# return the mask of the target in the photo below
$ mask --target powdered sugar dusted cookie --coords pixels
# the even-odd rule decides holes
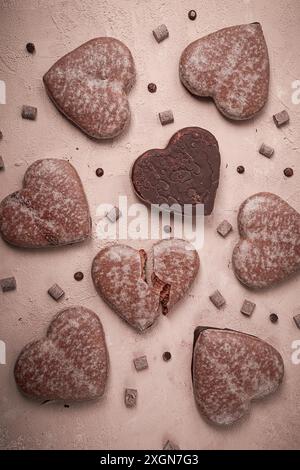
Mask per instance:
[[[270,286],[285,279],[300,269],[300,214],[281,198],[273,193],[262,192],[253,195],[246,199],[241,206],[238,215],[238,225],[241,239],[235,247],[233,252],[232,259],[234,271],[238,279],[250,288],[262,288]]]
[[[194,397],[199,409],[204,416],[214,424],[223,425],[231,425],[250,411],[251,402],[264,397],[276,391],[283,379],[284,371],[284,366],[282,358],[278,351],[261,339],[241,332],[203,327],[198,327],[195,331],[192,370]]]
[[[180,78],[185,87],[194,95],[204,97],[212,97],[217,107],[226,117],[236,120],[248,119],[254,116],[260,111],[267,101],[269,84],[269,63],[268,52],[261,25],[257,23],[228,27],[215,32],[193,42],[183,52],[180,61],[179,70]]]
[[[48,400],[83,401],[101,397],[104,393],[108,372],[109,361],[103,328],[100,320],[95,313],[83,307],[72,307],[62,311],[54,318],[49,327],[45,338],[28,344],[19,355],[15,367],[15,379],[18,386],[23,393],[32,398]]]
[[[162,308],[162,313],[167,314],[169,310],[178,300],[184,296],[194,280],[199,268],[199,258],[197,253],[189,243],[182,240],[173,239],[171,240],[164,240],[154,245],[153,252],[153,264],[151,282],[147,282],[146,275],[146,268],[147,256],[144,250],[137,250],[125,245],[116,245],[104,248],[95,256],[92,267],[92,277],[95,285],[100,295],[110,306],[114,311],[138,331],[143,332],[156,321]]]
[[[43,77],[46,90],[56,106],[63,114],[89,136],[98,139],[114,138],[121,133],[130,121],[130,113],[127,95],[135,82],[135,68],[133,59],[130,51],[123,43],[116,39],[109,37],[101,37],[90,40],[58,60]]]
[[[23,189],[6,197],[0,204],[0,231],[4,240],[16,246],[33,248],[71,244],[83,241],[91,235],[91,222],[88,204],[81,181],[75,169],[69,162],[58,159],[45,159],[34,162],[27,170],[24,176]]]

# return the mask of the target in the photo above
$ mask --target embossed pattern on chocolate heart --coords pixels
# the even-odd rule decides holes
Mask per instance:
[[[76,171],[69,162],[58,159],[45,159],[34,162],[27,170],[24,176],[23,189],[6,197],[0,204],[0,231],[4,240],[16,246],[33,248],[71,244],[83,241],[91,235],[91,222],[88,205],[81,181]]]
[[[92,267],[92,277],[96,288],[101,296],[116,313],[138,331],[143,332],[155,323],[160,313],[160,307],[162,307],[162,313],[166,314],[187,292],[195,278],[199,268],[199,258],[197,253],[190,243],[180,239],[162,240],[153,246],[153,262],[151,282],[146,281],[146,266],[147,256],[144,250],[137,250],[125,245],[116,245],[104,248],[95,256]]]
[[[28,344],[21,352],[16,362],[14,373],[16,382],[21,391],[27,396],[38,399],[49,400],[82,401],[101,397],[104,392],[108,373],[109,359],[105,341],[105,336],[101,322],[95,313],[83,307],[72,307],[62,311],[54,318],[49,327],[45,338]]]
[[[251,196],[244,201],[239,210],[238,217],[238,226],[241,239],[235,247],[233,251],[232,259],[234,271],[237,277],[242,283],[251,288],[262,288],[270,286],[285,279],[300,269],[300,214],[281,198],[273,193],[261,192]]]
[[[149,204],[167,204],[171,206],[178,203],[181,207],[185,204],[204,204],[204,212],[206,216],[212,212],[217,189],[219,182],[220,158],[218,143],[214,136],[207,130],[197,127],[189,127],[180,130],[173,135],[165,149],[155,149],[149,150],[136,159],[132,169],[131,178],[135,192],[143,201]]]
[[[218,109],[228,118],[238,120],[249,119],[258,113],[266,103],[268,97],[269,79],[269,61],[267,47],[261,26],[258,22],[225,28],[210,34],[191,43],[183,52],[180,60],[179,69],[180,78],[183,84],[192,94],[202,97],[212,97]]]
[[[220,425],[229,425],[237,421],[250,411],[251,402],[264,397],[275,392],[283,379],[284,371],[284,366],[282,358],[278,351],[264,341],[256,337],[237,331],[200,327],[195,330],[195,341],[194,345],[192,369],[194,396],[199,409],[204,416],[213,423]]]
[[[130,111],[127,96],[135,81],[135,68],[132,56],[128,48],[119,40],[109,37],[99,37],[86,42],[57,61],[43,77],[46,90],[56,106],[65,116],[89,136],[98,139],[113,138],[121,133],[129,122],[130,118]]]

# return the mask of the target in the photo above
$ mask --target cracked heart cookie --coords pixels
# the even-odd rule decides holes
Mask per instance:
[[[233,267],[236,277],[244,284],[250,288],[262,288],[271,286],[285,279],[300,270],[300,214],[287,203],[277,195],[266,192],[262,192],[253,195],[246,199],[240,207],[237,220],[240,236],[240,240],[233,250],[232,259]]]
[[[130,51],[123,43],[116,39],[109,37],[101,37],[90,40],[58,60],[42,78],[48,94],[58,109],[71,121],[90,137],[97,139],[106,139],[118,136],[130,122],[130,110],[127,96],[135,81],[135,68],[133,59]]]
[[[92,266],[92,277],[96,288],[100,295],[114,311],[130,325],[141,333],[156,322],[160,313],[167,314],[172,307],[185,295],[193,282],[199,269],[199,257],[197,252],[190,243],[179,239],[162,240],[154,245],[151,253],[152,261],[152,272],[150,280],[146,279],[146,269],[147,255],[144,250],[137,250],[125,245],[115,245],[104,248],[94,258]]]
[[[201,413],[212,423],[220,425],[230,425],[249,413],[252,401],[265,397],[276,391],[283,379],[284,371],[284,366],[282,358],[278,351],[266,342],[254,336],[237,331],[204,327],[199,327],[195,329],[192,368],[193,387],[195,401]]]
[[[262,109],[268,99],[269,77],[269,61],[267,47],[261,26],[258,22],[254,23],[228,27],[210,34],[191,43],[183,52],[180,59],[179,70],[180,79],[185,87],[194,95],[201,97],[212,97],[220,112],[228,118],[235,120],[242,120],[252,118]]]
[[[16,382],[20,390],[28,397],[37,399],[48,400],[82,401],[99,398],[103,395],[107,380],[109,363],[109,359],[105,341],[105,334],[100,320],[95,313],[83,307],[72,307],[64,310],[55,316],[49,327],[45,338],[28,344],[21,352],[16,362],[14,372]]]
[[[204,215],[210,215],[213,209],[215,197],[219,182],[220,162],[220,156],[218,143],[215,137],[207,130],[197,127],[188,127],[178,131],[173,135],[165,149],[154,149],[146,151],[134,163],[131,173],[133,187],[138,197],[144,202],[151,204],[166,204],[170,206],[177,203],[183,208],[184,204],[204,204]]]
[[[0,204],[0,233],[5,241],[16,246],[34,248],[65,245],[80,242],[89,237],[91,233],[91,222],[88,204],[81,181],[76,171],[70,163],[64,160],[56,159],[45,159],[34,162],[27,170],[24,176],[22,189],[7,196]]]

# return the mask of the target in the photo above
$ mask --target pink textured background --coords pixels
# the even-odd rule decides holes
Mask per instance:
[[[292,316],[300,312],[299,276],[275,288],[262,292],[248,292],[235,278],[230,265],[231,251],[237,240],[236,215],[240,203],[249,195],[262,190],[273,191],[300,211],[299,183],[300,105],[291,104],[292,82],[300,77],[299,51],[300,35],[300,2],[296,0],[204,0],[168,0],[76,0],[72,1],[0,0],[0,78],[7,84],[7,105],[0,105],[0,126],[4,135],[0,148],[6,168],[0,175],[0,198],[20,188],[23,175],[27,167],[38,158],[53,157],[69,159],[79,173],[84,185],[94,221],[97,204],[104,202],[117,203],[119,194],[127,194],[130,202],[137,202],[129,183],[129,169],[136,157],[149,148],[164,146],[175,131],[188,125],[198,125],[211,131],[219,141],[222,161],[220,183],[213,215],[206,218],[204,248],[200,251],[201,271],[189,295],[167,318],[161,318],[157,327],[141,337],[118,318],[96,294],[90,275],[91,261],[103,243],[96,239],[68,248],[39,251],[22,250],[11,247],[0,240],[0,277],[14,275],[17,280],[17,291],[0,295],[0,338],[7,344],[7,365],[0,365],[0,448],[160,449],[167,438],[176,441],[182,449],[282,448],[300,448],[300,367],[291,363],[291,342],[300,338],[300,332],[293,323]],[[100,402],[77,404],[66,408],[61,404],[40,405],[22,397],[14,383],[13,366],[20,349],[29,341],[43,335],[52,316],[61,308],[76,304],[86,306],[99,314],[105,328],[111,363],[111,370],[105,397]],[[229,429],[220,429],[206,423],[198,413],[194,403],[190,373],[193,331],[198,324],[238,329],[256,335],[268,341],[282,353],[286,368],[284,384],[276,395],[254,405],[248,418]],[[133,117],[128,131],[113,142],[96,143],[92,141],[59,114],[47,97],[41,79],[46,70],[60,57],[87,40],[100,35],[111,35],[125,42],[134,56],[137,72],[137,82],[129,97]],[[268,104],[255,120],[239,124],[225,120],[210,101],[197,101],[180,84],[177,70],[180,53],[189,42],[222,27],[254,21],[261,21],[269,49],[271,68],[271,84]],[[139,389],[138,406],[132,410],[126,409],[123,402],[123,391],[126,386]],[[217,287],[227,299],[225,311],[217,311],[207,297]],[[47,290],[55,281],[66,290],[66,298],[58,305],[47,295]],[[19,113],[23,103],[38,106],[38,118],[36,122],[22,120]],[[170,38],[160,44],[155,43],[151,30],[163,22],[169,27]],[[290,112],[290,125],[277,130],[271,116],[284,108]],[[214,229],[225,217],[234,225],[234,231],[224,241]],[[157,112],[170,108],[174,111],[175,123],[164,128],[159,124]],[[147,353],[150,369],[139,373],[134,371],[132,357]],[[244,297],[258,304],[251,319],[241,316],[239,310]],[[276,148],[274,157],[270,160],[258,154],[257,150],[262,141]],[[35,42],[37,53],[32,56],[25,51],[27,41]],[[271,324],[268,317],[273,310],[279,314],[279,325]],[[198,19],[193,22],[186,17],[190,8],[197,9]],[[159,87],[156,94],[148,94],[147,84],[152,81]],[[284,177],[282,171],[289,165],[296,173],[289,179]],[[82,282],[76,282],[72,276],[79,269],[86,275]],[[173,357],[169,363],[163,362],[160,355],[169,349]],[[104,167],[105,175],[101,179],[95,176],[96,167]],[[245,175],[238,175],[235,167],[241,163],[246,167]],[[150,242],[130,242],[132,246],[149,248]]]

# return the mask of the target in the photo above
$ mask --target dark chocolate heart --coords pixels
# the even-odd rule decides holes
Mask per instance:
[[[156,149],[148,150],[135,161],[132,169],[131,178],[135,192],[143,201],[149,204],[166,204],[170,206],[177,203],[182,207],[186,204],[204,204],[204,214],[208,216],[212,212],[217,189],[219,182],[220,156],[217,139],[208,131],[198,127],[189,127],[180,130],[173,135],[165,149]]]

